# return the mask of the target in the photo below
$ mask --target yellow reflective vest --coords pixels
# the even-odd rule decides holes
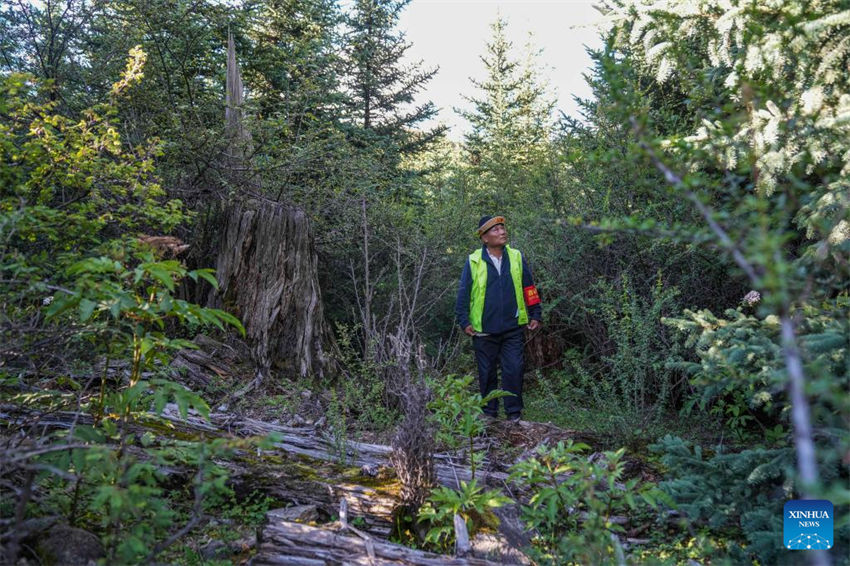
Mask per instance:
[[[488,274],[487,263],[483,256],[484,252],[483,248],[469,254],[469,260],[472,282],[470,297],[469,320],[475,332],[482,332],[482,321]],[[524,325],[528,323],[528,315],[523,295],[522,282],[522,253],[506,245],[503,251],[508,254],[511,275],[515,292],[518,311],[518,325]]]

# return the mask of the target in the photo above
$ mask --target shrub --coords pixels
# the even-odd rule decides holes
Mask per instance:
[[[434,489],[419,511],[418,520],[429,524],[430,528],[425,537],[425,541],[444,551],[449,550],[455,539],[454,517],[457,513],[464,519],[468,533],[472,536],[483,527],[498,528],[499,520],[489,511],[512,501],[497,490],[486,490],[473,478],[469,482],[461,481],[457,490],[441,486]]]
[[[189,271],[177,260],[164,260],[140,242],[144,233],[167,232],[186,220],[180,201],[168,200],[153,173],[153,159],[160,151],[156,141],[137,148],[125,148],[114,121],[120,97],[140,79],[146,54],[134,48],[123,78],[113,86],[111,99],[71,119],[54,113],[55,104],[40,101],[39,85],[33,78],[14,74],[0,77],[0,280],[4,317],[0,333],[0,353],[4,359],[3,398],[23,415],[33,415],[15,422],[26,434],[14,435],[4,454],[0,477],[17,488],[16,510],[2,506],[4,517],[15,514],[2,560],[16,562],[26,518],[48,513],[101,530],[110,563],[149,562],[173,540],[173,523],[179,516],[171,492],[164,487],[168,465],[190,469],[193,505],[186,531],[203,521],[202,501],[208,494],[222,490],[227,475],[213,460],[236,446],[254,444],[244,440],[174,441],[143,431],[171,401],[185,419],[190,408],[206,418],[209,408],[201,397],[163,376],[171,351],[194,346],[174,331],[181,325],[243,328],[237,319],[223,311],[205,308],[177,298],[176,290],[184,277],[217,283],[210,269]],[[45,409],[60,419],[45,430],[41,422]],[[92,394],[88,386],[100,378],[99,393]],[[103,359],[99,372],[92,371],[96,359]],[[78,381],[80,372],[90,378],[87,384]]]
[[[428,408],[432,410],[432,419],[437,425],[436,441],[443,443],[454,450],[466,446],[473,480],[477,469],[484,455],[474,450],[474,439],[482,434],[486,427],[482,418],[483,408],[492,400],[513,394],[500,390],[494,390],[483,399],[478,391],[472,393],[472,385],[475,378],[469,375],[461,377],[450,375],[441,381],[435,381],[430,384],[434,395],[433,400],[428,403]]]
[[[584,444],[569,441],[550,448],[541,445],[534,456],[513,466],[510,477],[523,487],[530,489],[532,494],[528,505],[522,506],[522,517],[528,528],[537,534],[532,542],[531,555],[538,563],[569,563],[592,564],[607,563],[623,552],[615,533],[623,532],[622,526],[611,521],[614,515],[646,506],[655,507],[659,492],[652,486],[638,487],[636,478],[621,484],[624,467],[624,449],[603,453],[601,458],[592,461],[581,453],[590,448]]]

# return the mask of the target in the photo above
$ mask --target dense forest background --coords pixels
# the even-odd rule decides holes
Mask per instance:
[[[96,534],[106,563],[210,563],[190,541],[262,522],[268,496],[235,497],[225,458],[266,446],[274,437],[164,439],[152,426],[172,402],[182,416],[224,411],[287,423],[312,406],[338,445],[356,440],[393,441],[398,468],[422,466],[421,474],[401,474],[403,500],[437,530],[398,541],[444,551],[454,535],[438,528],[451,507],[476,531],[497,499],[480,499],[471,452],[472,486],[431,494],[430,454],[477,429],[458,417],[475,397],[463,375],[474,372],[471,349],[452,320],[456,286],[464,259],[479,243],[473,233],[481,214],[506,215],[510,240],[529,260],[544,302],[544,328],[526,338],[526,419],[588,434],[609,464],[587,463],[585,444],[550,446],[518,462],[512,477],[535,494],[523,503],[523,522],[534,536],[526,553],[539,563],[820,563],[846,563],[850,524],[850,265],[850,11],[844,1],[605,1],[598,7],[609,28],[586,76],[595,96],[581,103],[582,116],[558,115],[534,56],[508,43],[502,19],[481,51],[487,75],[459,88],[471,102],[464,141],[452,143],[441,128],[424,128],[438,111],[419,94],[437,70],[404,62],[407,44],[396,23],[407,2],[398,0],[52,1],[5,3],[0,11],[0,368],[3,461],[0,467],[0,533],[5,563],[34,559],[46,519]],[[799,498],[829,499],[835,506],[835,541],[830,552],[788,552],[782,542],[783,504]],[[241,369],[201,380],[185,356],[205,342],[244,353]],[[629,547],[610,515],[629,514],[632,538],[649,537]],[[600,475],[618,483],[622,498],[593,490]],[[179,487],[164,467],[193,470]]]

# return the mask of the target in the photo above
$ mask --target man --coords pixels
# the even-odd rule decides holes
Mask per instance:
[[[529,269],[521,253],[507,245],[507,235],[504,216],[483,216],[480,221],[477,232],[483,246],[468,256],[461,276],[455,308],[457,321],[466,334],[472,337],[478,369],[481,395],[485,396],[498,387],[497,366],[501,366],[502,388],[514,395],[503,398],[507,420],[520,421],[523,404],[522,400],[524,331],[526,324],[531,331],[540,327],[542,316],[540,301]],[[492,400],[484,409],[484,413],[492,418],[498,415],[498,400]]]

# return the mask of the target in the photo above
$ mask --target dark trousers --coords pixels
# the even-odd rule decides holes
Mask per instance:
[[[483,397],[498,388],[497,366],[501,366],[502,389],[515,395],[503,397],[505,412],[508,416],[521,413],[523,407],[522,396],[524,362],[523,358],[524,338],[523,327],[503,333],[472,337],[478,369],[480,390]],[[484,413],[495,417],[498,413],[498,399],[489,402],[484,409]]]

